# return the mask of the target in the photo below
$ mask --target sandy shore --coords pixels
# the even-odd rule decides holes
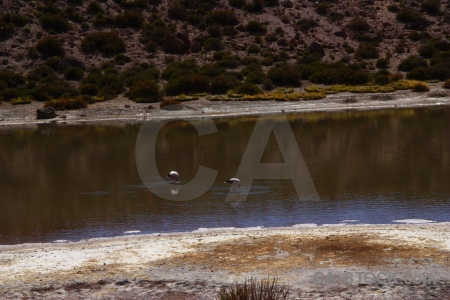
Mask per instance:
[[[279,283],[288,286],[293,299],[448,299],[450,295],[450,223],[433,223],[429,224],[319,226],[308,227],[236,229],[201,230],[190,233],[140,235],[101,239],[94,239],[77,242],[0,246],[0,299],[27,298],[42,299],[213,299],[220,287],[243,281],[251,276],[261,278],[268,276],[278,277]],[[374,274],[378,280],[373,283]],[[410,282],[412,277],[417,282]]]
[[[36,120],[36,110],[43,107],[43,103],[35,102],[25,105],[18,105],[14,106],[8,103],[0,104],[0,126],[13,126],[32,125],[44,123],[74,124],[98,122],[102,123],[141,122],[148,120],[183,118],[217,117],[285,113],[330,111],[361,110],[408,108],[430,106],[450,105],[450,91],[442,88],[440,84],[430,84],[431,91],[427,93],[413,93],[409,91],[397,91],[393,93],[381,94],[359,94],[345,93],[329,95],[324,99],[320,100],[286,102],[268,101],[210,101],[205,98],[198,100],[182,103],[182,109],[176,110],[159,109],[159,104],[142,104],[133,102],[124,97],[119,97],[113,100],[92,104],[86,109],[67,111],[59,111],[56,118],[48,120]]]

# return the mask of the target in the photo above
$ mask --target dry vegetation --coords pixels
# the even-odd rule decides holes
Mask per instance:
[[[94,98],[88,102],[112,99],[122,94],[137,102],[159,102],[164,95],[218,94],[259,95],[253,98],[247,96],[246,100],[274,98],[284,100],[315,99],[323,97],[323,93],[304,93],[301,87],[306,82],[329,85],[369,86],[368,91],[381,92],[395,88],[395,82],[403,78],[422,81],[445,81],[450,79],[450,12],[450,2],[446,0],[359,1],[349,0],[340,1],[240,0],[189,1],[143,0],[123,1],[119,0],[21,1],[0,0],[0,40],[0,100],[21,103],[21,99],[44,101],[75,98],[81,96]],[[285,97],[261,95],[280,87],[296,88],[296,94]]]

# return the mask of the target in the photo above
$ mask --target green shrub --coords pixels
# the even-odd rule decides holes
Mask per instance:
[[[30,23],[30,20],[25,16],[21,14],[17,13],[7,13],[0,15],[0,18],[3,22],[8,23],[14,24],[15,27],[19,27],[19,28],[23,27],[29,23]]]
[[[36,82],[41,81],[51,81],[56,80],[58,79],[57,75],[54,70],[49,67],[45,65],[40,65],[29,71],[27,75],[26,76],[28,80],[28,81],[32,81]]]
[[[225,287],[221,288],[216,297],[219,300],[284,300],[288,299],[289,293],[288,289],[283,286],[278,286],[276,277],[272,280],[269,278],[259,281],[255,278],[250,278],[249,281],[245,280],[244,284],[239,284],[237,283],[233,286],[226,288]]]
[[[11,70],[0,70],[0,82],[3,82],[5,86],[2,88],[14,88],[22,85],[25,84],[26,79],[22,75]],[[2,89],[1,85],[0,87],[0,91]]]
[[[429,90],[429,89],[426,83],[421,82],[417,82],[419,83],[414,84],[412,88],[412,91],[415,92],[428,92]]]
[[[86,21],[82,14],[81,14],[73,7],[67,7],[64,12],[64,15],[70,20],[79,24]]]
[[[389,4],[391,5],[388,5],[388,11],[392,12],[393,13],[397,13],[400,9],[397,5],[393,4]]]
[[[411,55],[399,63],[398,70],[406,72],[408,72],[415,68],[420,67],[427,67],[427,62],[422,58],[416,55]]]
[[[435,47],[430,43],[426,44],[424,44],[420,45],[419,50],[419,55],[424,58],[430,58],[433,56],[436,51]]]
[[[96,1],[90,1],[87,7],[87,12],[92,15],[97,15],[103,13],[104,11],[101,5]]]
[[[168,9],[168,17],[173,20],[185,20],[188,14],[188,12],[186,8],[178,1],[171,1],[171,2]]]
[[[99,91],[98,95],[103,97],[106,99],[112,99],[118,95],[122,92],[123,92],[123,82],[120,78],[120,77],[115,74],[110,73],[106,73],[100,77],[98,84]]]
[[[82,95],[96,96],[99,92],[97,85],[90,83],[81,83],[79,87],[79,93]]]
[[[440,64],[436,64],[426,68],[427,73],[430,80],[435,80],[444,81],[450,78],[450,61],[446,63]]]
[[[441,5],[441,1],[439,0],[424,0],[421,4],[421,9],[431,15],[438,15],[440,12]]]
[[[385,69],[389,68],[389,64],[390,62],[388,58],[380,58],[376,61],[376,65],[375,66],[379,69]]]
[[[82,68],[74,66],[70,66],[64,70],[64,75],[67,80],[75,80],[77,81],[81,79],[84,75],[84,71]]]
[[[319,23],[313,19],[311,18],[303,18],[296,22],[302,32],[306,33],[313,28],[319,26]]]
[[[207,18],[207,22],[210,24],[217,23],[223,26],[233,26],[238,24],[239,23],[234,11],[233,10],[221,9],[215,9],[208,14]]]
[[[243,82],[232,89],[230,91],[231,94],[253,95],[259,94],[262,93],[262,90],[257,86],[251,83],[247,82]]]
[[[77,97],[75,98],[65,98],[57,99],[46,101],[44,103],[44,107],[52,106],[54,109],[58,111],[65,110],[69,110],[87,108],[88,104],[87,100],[83,97]]]
[[[52,14],[48,13],[50,14],[45,14],[40,17],[39,20],[43,28],[48,31],[52,33],[61,33],[69,31],[71,28],[70,24],[65,17],[61,14]]]
[[[143,80],[135,83],[131,86],[129,91],[127,94],[128,97],[136,102],[144,103],[155,102],[159,102],[161,99],[161,95],[160,90],[158,85],[155,81],[151,80]]]
[[[250,33],[253,34],[265,35],[267,32],[265,25],[257,21],[253,20],[247,23],[245,27],[245,30]]]
[[[114,57],[114,61],[119,65],[125,65],[127,63],[131,62],[131,58],[123,54],[119,54]]]
[[[267,77],[267,76],[262,70],[260,71],[253,71],[247,74],[245,78],[245,82],[256,84],[262,84]]]
[[[162,20],[158,18],[154,18],[151,22],[144,23],[141,30],[142,38],[142,42],[146,47],[152,46],[151,49],[155,48],[155,46],[164,44],[165,37],[174,32],[173,28],[166,26],[166,23]],[[153,52],[152,50],[148,52]]]
[[[231,89],[235,87],[239,84],[239,80],[234,76],[227,74],[221,74],[211,80],[211,93],[214,94],[224,94],[228,92]]]
[[[166,80],[168,80],[181,76],[187,76],[185,75],[192,72],[195,73],[199,71],[199,67],[196,60],[192,59],[185,59],[187,60],[179,61],[174,61],[167,64],[166,67],[162,73],[162,78]]]
[[[223,49],[224,48],[222,43],[220,39],[216,37],[210,37],[204,42],[204,46],[205,50],[210,51],[219,51]]]
[[[8,38],[14,33],[15,29],[15,28],[14,24],[5,22],[0,17],[0,39],[6,39]]]
[[[410,8],[405,7],[401,9],[396,13],[396,19],[401,22],[406,23],[407,25],[410,29],[421,30],[425,29],[429,24],[429,22],[418,12]]]
[[[231,6],[237,8],[243,8],[245,6],[246,2],[246,0],[230,0],[228,1],[230,5]]]
[[[50,57],[54,56],[59,57],[64,56],[65,52],[64,47],[63,49],[63,44],[58,38],[51,36],[46,36],[39,40],[37,44],[36,49],[39,53],[40,54],[45,57]]]
[[[265,5],[264,0],[251,0],[247,1],[245,6],[244,7],[245,10],[252,13],[259,13],[263,10]]]
[[[126,50],[125,44],[116,31],[107,31],[103,32],[94,32],[86,35],[82,41],[81,46],[82,50],[87,53],[98,51],[105,55],[113,55],[125,52]]]
[[[80,85],[80,92],[86,95],[97,96],[105,100],[112,99],[122,92],[123,92],[124,88],[124,82],[121,77],[118,76],[117,72],[114,68],[110,67],[102,70],[95,68],[90,70],[88,74],[81,80]]]
[[[222,28],[219,25],[215,24],[211,24],[207,29],[209,36],[212,37],[220,38],[222,37],[224,33]]]
[[[230,69],[234,69],[238,67],[239,67],[239,61],[235,58],[231,57],[227,57],[223,59],[218,61],[217,63],[220,67]]]
[[[22,15],[17,13],[7,13],[3,14],[0,14],[0,40],[3,39],[9,38],[14,32],[16,27],[22,27],[29,23],[28,19]]]
[[[123,71],[120,75],[121,79],[122,79],[126,86],[130,87],[140,81],[158,81],[160,74],[159,70],[150,65],[145,63],[140,64],[135,64]]]
[[[318,14],[323,16],[327,15],[329,10],[328,5],[327,3],[320,3],[316,5],[316,9],[315,9]]]
[[[299,69],[301,73],[302,78],[308,78],[311,82],[325,84],[339,84],[358,85],[362,85],[367,83],[371,81],[372,77],[369,71],[362,70],[358,65],[349,65],[342,62],[336,62],[338,63],[326,64],[323,63],[319,64],[318,63],[311,65],[311,63],[307,64],[300,64]]]
[[[12,99],[21,97],[23,93],[23,90],[19,88],[1,88],[0,91],[0,100],[3,101],[11,101]],[[1,80],[0,82],[1,84]]]
[[[292,66],[286,65],[288,66],[280,67],[275,67],[271,68],[268,72],[268,75],[271,80],[275,85],[280,86],[292,86],[296,87],[301,85],[300,80],[301,80],[301,76],[299,71],[293,66]]]
[[[140,12],[136,11],[126,11],[121,14],[117,15],[114,19],[114,23],[117,27],[122,28],[130,28],[139,29],[142,25],[144,22],[144,18]]]
[[[274,7],[279,5],[279,1],[277,0],[264,0],[264,5],[267,7]]]
[[[167,94],[170,95],[189,94],[198,93],[209,92],[210,87],[209,86],[209,80],[206,76],[194,73],[188,74],[170,79],[166,85],[165,89]]]
[[[256,54],[260,52],[260,48],[259,46],[255,44],[251,44],[247,49],[247,52],[252,54]]]
[[[363,43],[365,44],[361,44],[356,52],[356,56],[363,59],[376,59],[379,57],[379,53],[377,48],[374,44],[370,43]]]
[[[204,75],[208,77],[214,77],[218,76],[224,72],[224,69],[217,63],[210,63],[212,64],[208,64],[204,65],[200,68],[198,73]]]
[[[430,79],[430,77],[428,71],[426,67],[417,67],[413,69],[406,75],[407,79],[417,80],[421,80],[424,81]]]
[[[71,5],[78,6],[83,4],[85,0],[67,0],[68,4]]]
[[[275,87],[275,86],[270,78],[266,78],[263,82],[263,89],[267,91],[270,91],[274,89]]]
[[[35,85],[32,89],[28,90],[28,94],[33,98],[38,101],[46,101],[52,99],[57,99],[65,97],[70,97],[75,96],[77,92],[74,88],[69,85],[64,81],[60,79],[54,80],[42,80]]]
[[[347,25],[348,28],[354,31],[361,32],[365,32],[369,30],[370,29],[370,25],[365,20],[360,18],[361,17],[353,17],[355,18],[351,19]]]

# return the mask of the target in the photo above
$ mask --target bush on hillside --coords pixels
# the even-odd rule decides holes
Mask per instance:
[[[398,70],[406,72],[408,72],[418,67],[427,67],[427,62],[422,58],[416,55],[410,55],[405,59],[401,61],[398,67]]]
[[[140,12],[128,10],[118,15],[114,18],[114,23],[117,27],[122,28],[128,28],[139,29],[142,25],[144,22],[144,18]]]
[[[165,87],[166,93],[169,95],[189,94],[198,93],[209,92],[210,89],[209,84],[209,80],[206,76],[194,73],[191,73],[173,78],[169,80]]]
[[[42,56],[47,57],[57,56],[58,57],[64,56],[65,52],[64,47],[63,49],[63,44],[58,38],[51,36],[44,36],[37,44],[36,49]]]
[[[45,14],[40,17],[39,20],[41,24],[44,29],[51,33],[61,33],[69,31],[72,27],[63,14],[52,14],[48,13],[50,14]]]
[[[418,30],[422,30],[428,27],[429,23],[420,13],[410,8],[405,7],[401,9],[396,13],[396,18],[397,20],[406,24],[408,28]]]
[[[245,27],[245,30],[250,33],[253,34],[265,35],[267,32],[265,25],[255,20],[252,20],[248,22]]]
[[[236,77],[228,74],[222,74],[218,76],[211,80],[211,94],[225,94],[231,89],[237,86],[240,82]]]
[[[127,94],[128,97],[136,102],[144,103],[155,102],[159,102],[161,99],[161,95],[160,90],[158,85],[155,81],[151,80],[143,80],[135,83],[131,86],[129,91]]]
[[[424,0],[423,2],[422,0],[421,6],[422,10],[431,15],[437,15],[440,13],[441,7],[441,0]]]
[[[26,81],[24,76],[11,70],[0,70],[0,81],[5,85],[2,87],[0,84],[0,90],[7,87],[11,88],[14,88],[23,85]]]
[[[221,9],[215,9],[209,13],[206,19],[209,24],[216,23],[217,23],[223,26],[233,26],[238,24],[239,22],[233,10]]]
[[[300,72],[293,66],[286,66],[282,67],[275,67],[271,68],[268,72],[268,75],[272,82],[274,84],[278,86],[290,86],[297,87],[301,85],[301,81],[300,83],[301,77]]]
[[[109,56],[125,52],[126,50],[125,44],[116,31],[106,31],[102,32],[95,32],[87,34],[82,41],[81,46],[83,52],[89,53],[98,51],[105,55]]]
[[[353,17],[355,18],[351,19],[347,25],[348,28],[354,31],[361,32],[365,32],[369,30],[370,29],[370,25],[367,22],[367,21],[359,17]]]
[[[246,82],[242,82],[244,83],[241,83],[234,88],[230,90],[230,93],[235,94],[252,95],[261,94],[262,92],[262,90],[257,86],[251,83]]]

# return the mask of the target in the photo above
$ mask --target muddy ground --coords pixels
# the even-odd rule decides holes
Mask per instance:
[[[70,242],[0,246],[0,299],[214,299],[221,287],[226,287],[249,278],[278,278],[278,283],[289,289],[291,299],[450,299],[450,223],[430,224],[322,226],[289,228],[221,229],[188,233],[141,235]]]

